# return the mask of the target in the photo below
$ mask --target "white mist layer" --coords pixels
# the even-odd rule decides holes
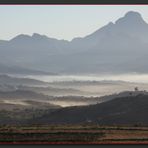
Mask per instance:
[[[16,100],[3,100],[3,103],[9,104],[20,105],[27,106],[30,105],[22,101]]]
[[[100,81],[104,80],[121,81],[135,82],[140,83],[148,83],[148,74],[139,74],[133,73],[131,74],[126,74],[110,75],[60,75],[56,76],[58,75],[53,76],[37,75],[31,75],[21,76],[21,75],[18,77],[30,78],[39,80],[47,82],[51,82],[66,81]]]
[[[72,101],[49,101],[49,103],[51,103],[55,105],[59,105],[63,107],[74,106],[82,106],[89,105],[89,103],[82,101],[83,102],[78,101],[80,102]]]

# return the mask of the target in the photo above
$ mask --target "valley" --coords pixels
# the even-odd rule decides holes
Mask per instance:
[[[109,10],[108,8],[104,16],[98,12],[104,9],[90,9],[97,11],[90,17],[91,13],[84,17],[80,18],[82,14],[76,8],[73,15],[67,11],[66,16],[58,18],[64,13],[58,13],[59,8],[42,9],[40,12],[32,11],[29,14],[30,9],[26,9],[24,5],[22,9],[16,8],[12,10],[27,10],[24,16],[20,13],[10,13],[5,17],[2,16],[8,13],[11,9],[2,13],[1,22],[2,27],[0,37],[10,33],[12,37],[6,40],[0,39],[0,144],[72,144],[148,144],[148,70],[147,66],[148,60],[148,29],[147,16],[141,11],[122,11],[122,13],[117,13],[119,16],[109,18]],[[70,32],[82,32],[79,29],[85,28],[85,36],[81,37],[75,37],[71,40],[59,39],[39,33],[42,29],[52,36],[52,31],[62,34],[60,31],[61,27],[65,37],[71,34]],[[94,17],[96,18],[98,25],[91,34],[88,30]],[[18,26],[15,31],[14,35],[11,34],[14,26]],[[102,20],[107,21],[101,27]],[[50,11],[57,10],[53,13],[46,13]],[[26,26],[31,32],[25,31]],[[66,7],[62,6],[64,11],[65,14]],[[10,15],[19,15],[10,18]],[[72,21],[76,18],[80,19],[77,21]],[[69,30],[70,25],[74,26]],[[5,10],[0,8],[0,12]],[[65,25],[60,25],[66,21]],[[54,29],[50,28],[54,24]],[[38,30],[33,30],[38,26]],[[30,18],[34,12],[35,15]],[[40,19],[45,21],[41,23]],[[147,9],[143,9],[147,13]],[[101,19],[97,18],[101,15]],[[17,20],[19,25],[16,24]],[[58,16],[57,20],[56,12]]]

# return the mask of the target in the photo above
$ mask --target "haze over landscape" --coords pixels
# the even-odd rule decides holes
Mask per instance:
[[[147,47],[148,25],[143,19],[140,13],[136,12],[130,11],[120,18],[114,23],[110,22],[106,25],[94,32],[82,38],[74,38],[72,41],[60,40],[35,33],[32,36],[23,34],[18,35],[10,40],[9,41],[3,40],[0,41],[0,67],[1,73],[28,74],[74,74],[72,75],[79,74],[108,74],[124,74],[137,73],[143,74],[147,73]]]
[[[127,7],[124,11],[130,8],[125,14],[118,17],[109,18],[104,14],[107,20],[102,19],[103,23],[110,19],[107,23],[101,25],[94,31],[85,33],[84,37],[76,37],[70,40],[70,35],[67,40],[65,39],[59,39],[39,33],[40,31],[32,34],[32,35],[24,33],[26,29],[10,39],[0,40],[0,111],[1,117],[0,124],[50,124],[57,123],[62,124],[64,123],[69,124],[85,122],[89,119],[94,123],[100,123],[101,125],[128,124],[132,125],[137,123],[137,122],[143,125],[148,125],[148,120],[140,114],[146,115],[148,110],[147,106],[148,88],[148,57],[148,26],[147,22],[138,11],[132,11],[139,8],[139,11],[145,14],[146,10],[144,5],[142,12],[142,6],[133,8]],[[70,25],[70,21],[59,17],[62,26],[63,25],[62,21]],[[83,20],[83,19],[74,23],[79,26]],[[64,30],[64,34],[70,34],[69,30]],[[138,112],[139,121],[136,117],[135,112]],[[110,16],[116,13],[111,9],[107,10],[113,12]],[[54,29],[58,31],[57,23]],[[39,25],[34,23],[35,28]],[[84,17],[85,23],[87,27],[86,19]],[[37,21],[35,17],[33,21]],[[98,11],[95,6],[94,9]],[[69,16],[71,11],[69,9]],[[40,22],[42,25],[42,20]]]

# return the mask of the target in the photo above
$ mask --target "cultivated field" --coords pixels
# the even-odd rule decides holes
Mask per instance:
[[[21,144],[19,143],[26,144],[136,144],[148,144],[148,127],[119,127],[115,126],[109,127],[105,126],[91,125],[81,124],[83,125],[46,125],[42,126],[38,125],[26,126],[10,126],[6,125],[0,127],[0,143],[3,144],[7,143],[8,144]]]

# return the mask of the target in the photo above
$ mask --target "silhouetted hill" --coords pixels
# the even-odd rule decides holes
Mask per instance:
[[[37,123],[55,123],[59,124],[78,123],[87,123],[88,121],[93,123],[97,123],[101,125],[134,125],[138,124],[143,125],[148,125],[148,120],[147,116],[148,108],[148,95],[140,94],[136,96],[131,96],[118,98],[99,104],[87,106],[75,107],[68,107],[61,109],[58,110],[50,114],[47,114],[35,120],[33,120]]]

